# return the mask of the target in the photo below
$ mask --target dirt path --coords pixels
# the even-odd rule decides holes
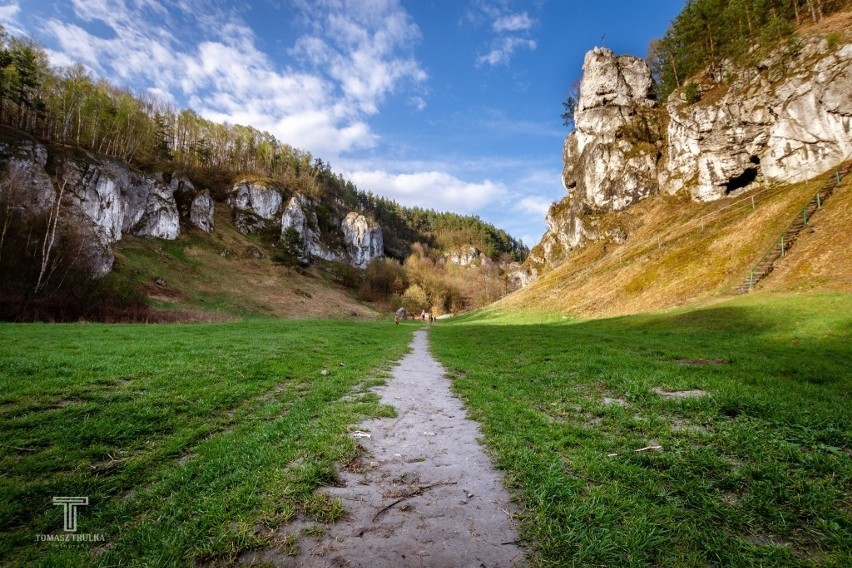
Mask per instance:
[[[340,498],[349,514],[344,520],[325,528],[325,534],[318,538],[303,536],[299,541],[300,556],[273,560],[286,566],[325,567],[331,566],[372,567],[505,567],[521,565],[524,557],[522,550],[513,543],[519,539],[510,516],[512,510],[507,492],[501,484],[502,474],[496,470],[476,440],[481,434],[477,424],[466,418],[461,402],[451,393],[444,369],[429,352],[426,331],[415,331],[412,351],[397,364],[386,386],[376,389],[384,402],[397,408],[398,418],[367,421],[359,428],[370,437],[360,437],[359,442],[366,451],[364,456],[341,473],[341,486],[326,489],[330,495]],[[261,556],[257,561],[272,560],[267,556]]]

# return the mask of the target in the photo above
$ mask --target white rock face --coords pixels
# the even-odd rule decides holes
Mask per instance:
[[[195,197],[191,202],[189,219],[193,225],[202,230],[209,233],[214,230],[214,203],[208,190],[204,190]]]
[[[472,245],[467,245],[462,247],[458,250],[447,253],[444,255],[447,261],[460,266],[469,266],[474,263],[477,259],[480,259],[481,251]]]
[[[104,274],[109,271],[113,260],[111,245],[120,240],[125,232],[139,236],[172,240],[180,234],[179,216],[173,189],[163,182],[162,178],[143,175],[113,161],[92,161],[84,165],[70,162],[61,170],[59,184],[65,179],[69,210],[81,218],[81,229],[86,227],[97,240],[103,252],[97,272]]]
[[[319,258],[330,261],[341,260],[342,256],[328,249],[321,241],[318,220],[314,208],[317,204],[302,194],[297,194],[292,197],[284,211],[281,220],[281,233],[282,237],[288,228],[293,227],[300,235],[304,244],[303,252],[299,259],[308,263],[313,258]]]
[[[283,201],[282,193],[278,189],[270,188],[260,184],[245,182],[239,182],[231,191],[228,200],[233,209],[235,226],[240,232],[247,233],[257,232],[278,222],[278,217],[281,212]]]
[[[59,189],[63,189],[63,215],[68,216],[86,240],[85,259],[95,274],[105,274],[111,269],[114,258],[112,246],[126,234],[165,239],[176,239],[180,232],[179,214],[172,185],[164,183],[161,175],[145,175],[113,160],[88,155],[85,162],[67,161],[58,164],[55,180],[45,170],[48,153],[47,147],[23,138],[15,148],[0,146],[0,170],[3,180],[0,184],[0,189],[19,173],[25,174],[27,195],[21,207],[34,211],[46,211],[54,201]]]
[[[383,235],[381,227],[374,223],[369,222],[366,217],[356,212],[350,212],[341,223],[341,227],[347,247],[350,264],[359,268],[366,268],[371,260],[382,257],[384,253]]]
[[[723,96],[709,102],[702,101],[689,105],[675,92],[669,99],[667,109],[670,119],[667,135],[668,149],[665,166],[660,175],[663,189],[671,194],[686,188],[696,200],[716,200],[734,191],[748,187],[752,182],[803,181],[840,163],[852,153],[852,43],[830,52],[825,40],[806,37],[801,56],[792,63],[787,63],[783,74],[779,71],[786,63],[779,61],[766,61],[767,71],[744,76],[733,82]]]
[[[563,181],[569,195],[550,209],[546,219],[548,229],[539,245],[533,248],[527,265],[538,270],[556,264],[586,240],[601,239],[624,240],[627,236],[622,229],[599,229],[599,214],[621,210],[657,192],[675,193],[687,190],[694,200],[709,201],[768,182],[796,182],[808,179],[847,160],[852,152],[852,44],[844,43],[834,50],[820,37],[804,37],[801,53],[793,61],[783,61],[780,54],[762,63],[760,69],[738,70],[738,78],[726,86],[702,86],[702,99],[690,105],[677,91],[670,96],[663,113],[657,108],[651,94],[651,75],[645,63],[632,56],[616,56],[608,49],[595,48],[586,55],[575,118],[576,129],[565,139]],[[668,122],[664,132],[659,125]]]
[[[654,107],[651,77],[648,67],[641,59],[629,55],[617,56],[609,49],[596,48],[587,53],[584,61],[579,100],[575,113],[575,131],[567,137],[563,150],[564,164],[563,179],[566,189],[580,193],[575,198],[599,209],[621,210],[657,191],[656,148],[651,142],[645,147],[640,147],[635,143],[633,130],[643,133],[645,116],[642,112]]]
[[[53,182],[44,170],[47,160],[47,152],[45,147],[30,140],[26,139],[21,141],[20,147],[14,149],[0,142],[0,158],[7,157],[5,164],[0,162],[0,196],[9,199],[23,209],[35,212],[45,212],[49,210],[55,200],[55,193]]]
[[[621,210],[659,191],[657,164],[660,151],[661,135],[654,119],[655,102],[653,96],[651,74],[646,64],[640,59],[629,55],[617,56],[609,49],[595,48],[585,56],[578,104],[575,110],[575,130],[566,138],[563,150],[563,184],[570,195],[551,207],[545,220],[548,228],[539,246],[533,249],[528,266],[538,269],[559,263],[564,257],[587,240],[620,237],[597,229],[596,214]]]
[[[509,291],[514,291],[524,287],[534,281],[537,276],[537,271],[528,266],[526,266],[516,262],[511,262],[506,269],[507,281],[509,287]]]

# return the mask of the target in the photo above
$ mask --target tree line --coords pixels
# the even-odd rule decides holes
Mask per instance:
[[[248,126],[212,122],[189,109],[179,109],[150,92],[137,93],[91,76],[81,64],[57,68],[50,65],[45,50],[32,39],[11,36],[0,27],[0,123],[30,134],[47,142],[76,146],[125,161],[145,170],[180,171],[212,190],[214,197],[222,199],[224,190],[239,177],[250,175],[266,177],[282,182],[293,190],[319,200],[360,211],[373,217],[386,231],[390,253],[401,260],[408,255],[410,243],[421,241],[434,246],[455,246],[465,240],[494,258],[506,253],[516,260],[524,259],[528,251],[520,241],[476,217],[401,206],[394,201],[360,189],[331,168],[330,164],[306,151],[280,141],[270,134]]]
[[[797,44],[795,28],[808,22],[818,22],[833,13],[848,8],[852,3],[848,0],[689,0],[670,25],[663,37],[650,43],[647,58],[656,82],[659,97],[662,101],[674,90],[685,85],[696,75],[705,71],[717,82],[724,81],[731,68],[725,62],[738,66],[753,66],[786,41],[789,52],[795,52]]]

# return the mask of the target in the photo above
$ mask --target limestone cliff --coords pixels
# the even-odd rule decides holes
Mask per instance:
[[[654,100],[650,70],[642,60],[628,55],[618,56],[608,49],[595,48],[585,56],[578,104],[574,114],[576,128],[565,140],[563,182],[569,195],[551,207],[546,218],[548,229],[539,245],[533,248],[525,268],[532,278],[541,270],[559,264],[571,251],[589,240],[622,241],[629,237],[619,226],[606,226],[607,212],[619,211],[654,194],[687,192],[693,200],[709,201],[770,183],[802,181],[843,161],[852,154],[852,43],[848,34],[837,46],[818,36],[805,37],[792,62],[787,54],[777,54],[754,69],[731,73],[724,84],[695,78],[700,98],[688,102],[682,92],[676,90],[663,107]]]
[[[113,245],[128,234],[144,237],[172,240],[179,236],[182,223],[210,233],[214,228],[214,201],[208,189],[198,189],[184,176],[176,174],[144,173],[116,160],[81,151],[56,150],[29,137],[21,137],[13,142],[0,142],[0,197],[23,216],[49,213],[61,194],[61,215],[84,239],[80,262],[87,263],[92,273],[101,275],[110,271],[114,262]],[[364,269],[370,261],[384,254],[381,227],[355,212],[340,212],[273,184],[243,180],[236,183],[227,196],[236,228],[244,234],[269,230],[281,232],[294,225],[304,241],[303,260],[319,259],[343,261]],[[323,213],[322,223],[318,216],[318,211]]]
[[[366,268],[372,259],[383,256],[383,234],[381,228],[378,224],[371,222],[363,215],[356,212],[349,212],[340,224],[345,240],[349,260],[352,265],[361,268]]]
[[[315,259],[346,262],[357,268],[366,268],[371,260],[384,256],[384,248],[382,230],[378,224],[368,221],[362,214],[324,205],[304,195],[290,192],[285,188],[272,184],[242,181],[234,186],[228,199],[237,229],[244,233],[258,232],[267,229],[274,229],[284,238],[285,232],[291,227],[300,234],[303,246],[300,257],[304,263]]]
[[[292,227],[299,233],[303,243],[303,249],[300,258],[303,262],[309,262],[314,258],[320,258],[326,260],[341,260],[343,255],[332,251],[322,242],[316,210],[316,204],[310,199],[302,195],[298,194],[292,197],[283,213],[281,220],[281,233],[283,238],[285,231]]]
[[[2,186],[3,197],[25,213],[46,213],[61,195],[60,216],[70,218],[84,239],[85,249],[81,262],[88,262],[93,273],[104,274],[110,270],[114,259],[112,246],[126,234],[165,239],[175,239],[180,232],[180,218],[175,194],[179,189],[186,198],[188,205],[186,220],[207,232],[213,229],[212,203],[207,192],[196,192],[188,180],[180,176],[172,176],[168,182],[163,174],[145,174],[113,160],[83,152],[72,155],[51,156],[47,146],[28,138],[22,138],[16,145],[0,144],[0,175],[5,180]]]

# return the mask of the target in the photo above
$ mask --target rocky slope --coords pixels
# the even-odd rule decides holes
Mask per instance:
[[[847,31],[841,42],[830,42],[818,35],[804,36],[798,54],[777,54],[751,70],[742,70],[722,85],[696,77],[699,99],[687,101],[683,92],[675,91],[663,107],[654,99],[650,71],[644,61],[629,55],[618,56],[606,48],[595,48],[586,55],[575,118],[576,129],[565,139],[563,180],[568,196],[551,207],[546,218],[548,229],[539,245],[532,249],[526,268],[530,276],[562,263],[569,253],[589,241],[623,242],[628,236],[624,226],[607,224],[607,213],[622,210],[652,195],[687,192],[692,200],[704,202],[776,182],[795,182],[808,179],[848,159],[852,151],[852,39]]]
[[[175,240],[183,229],[193,227],[208,233],[214,231],[214,202],[208,190],[195,188],[187,177],[178,174],[144,173],[118,161],[86,152],[52,148],[29,137],[14,135],[0,141],[0,198],[23,215],[47,214],[59,203],[60,217],[79,232],[85,245],[81,261],[88,263],[93,274],[104,274],[110,271],[114,260],[113,246],[126,235],[169,240]],[[356,212],[338,211],[272,183],[244,180],[235,183],[227,199],[235,227],[244,235],[269,230],[281,235],[291,225],[297,230],[304,244],[302,257],[306,262],[316,258],[346,262],[358,268],[365,268],[372,259],[383,256],[382,228]]]

